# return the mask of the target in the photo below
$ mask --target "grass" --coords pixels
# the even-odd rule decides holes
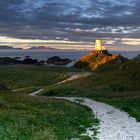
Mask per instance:
[[[67,78],[72,72],[79,71],[79,70],[71,68],[54,67],[36,66],[32,66],[24,65],[26,66],[20,65],[14,65],[12,66],[1,66],[0,69],[0,82],[1,82],[8,86],[8,88],[13,89],[18,89],[26,87],[34,87],[50,85],[54,83],[56,83]]]
[[[15,94],[18,94],[27,95],[31,93],[39,90],[43,88],[41,87],[28,87],[26,88],[22,88],[13,90],[14,95]]]
[[[119,98],[107,99],[102,99],[99,101],[105,102],[121,109],[124,110],[124,111],[130,113],[128,114],[136,118],[138,122],[139,121],[140,123],[140,94],[139,96],[135,97],[137,96],[131,96],[123,98]]]
[[[37,66],[10,65],[12,66],[1,66],[0,69],[0,112],[0,139],[11,140],[19,139],[20,140],[28,140],[26,139],[35,140],[67,140],[73,138],[78,138],[82,140],[91,139],[87,136],[86,138],[80,135],[86,132],[86,128],[91,126],[94,122],[92,111],[88,108],[79,104],[69,102],[64,100],[52,99],[46,99],[39,97],[30,97],[25,94],[38,90],[44,86],[48,86],[52,84],[56,83],[65,79],[75,72],[79,72],[81,71],[73,68],[70,68]]]
[[[93,123],[98,125],[99,124],[98,120],[92,118],[92,114],[91,110],[83,106],[62,100],[56,100],[46,99],[35,97],[29,97],[20,93],[26,93],[31,92],[42,87],[46,89],[42,93],[42,95],[47,96],[70,96],[85,97],[89,98],[110,104],[123,110],[129,113],[129,114],[137,119],[137,121],[140,121],[140,99],[139,72],[133,68],[128,70],[124,68],[129,66],[124,65],[123,70],[112,71],[108,72],[107,71],[94,73],[87,78],[80,79],[72,81],[58,85],[51,85],[62,80],[66,78],[70,75],[75,72],[79,72],[81,70],[70,68],[48,67],[22,66],[1,66],[0,71],[0,81],[6,85],[11,89],[20,89],[16,92],[21,94],[0,94],[0,139],[4,138],[8,140],[16,139],[21,138],[21,140],[28,139],[33,139],[66,140],[72,138],[76,138],[85,131],[85,128],[89,127]],[[81,137],[82,140],[86,140],[91,139],[88,137]]]
[[[129,113],[129,114],[137,119],[137,121],[140,121],[140,90],[139,81],[133,79],[133,70],[131,73],[122,71],[117,71],[115,72],[111,72],[95,73],[90,76],[90,77],[69,82],[59,85],[47,87],[46,88],[42,93],[42,95],[53,96],[72,96],[85,97],[89,98],[103,102],[105,102],[121,109]]]
[[[52,99],[47,99],[36,97],[31,97],[22,95],[18,95],[3,91],[0,91],[0,139],[9,140],[16,140],[14,139],[23,140],[28,140],[26,139],[35,140],[67,140],[73,138],[81,138],[81,140],[84,140],[84,137],[80,136],[80,134],[85,132],[87,127],[90,127],[93,122],[93,116],[92,111],[88,108],[75,103],[72,103],[64,100]]]

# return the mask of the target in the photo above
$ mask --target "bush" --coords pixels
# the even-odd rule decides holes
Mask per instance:
[[[125,91],[127,88],[125,84],[123,83],[112,83],[114,84],[110,84],[109,86],[112,91],[121,92]]]
[[[0,90],[9,90],[5,84],[1,83],[0,84]]]

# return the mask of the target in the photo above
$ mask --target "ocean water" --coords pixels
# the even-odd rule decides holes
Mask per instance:
[[[7,50],[3,50],[1,51],[0,49],[0,57],[13,57],[11,58],[17,57],[21,57],[22,59],[26,56],[30,56],[34,59],[43,60],[49,59],[47,58],[54,56],[58,56],[64,58],[68,58],[73,60],[77,60],[81,57],[89,53],[91,51],[84,50],[86,51],[65,50],[60,51],[62,50],[43,51],[35,51],[19,50],[13,51],[13,50],[11,51]],[[110,51],[111,53],[116,54],[120,54],[130,59],[134,58],[135,57],[139,54],[140,54],[140,51]]]
[[[58,50],[44,51],[32,51],[20,50],[12,51],[14,50],[10,51],[12,50],[8,51],[10,50],[6,51],[8,50],[4,51],[2,51],[4,50],[0,51],[0,57],[21,57],[22,59],[26,56],[30,56],[34,59],[43,60],[49,59],[47,58],[54,56],[58,56],[64,58],[68,58],[74,60],[76,60],[85,55],[89,53],[91,51],[62,51]]]

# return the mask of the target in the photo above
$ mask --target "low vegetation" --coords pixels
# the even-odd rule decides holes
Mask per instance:
[[[54,83],[58,82],[64,79],[65,79],[74,72],[77,71],[81,71],[73,68],[68,69],[70,68],[54,67],[37,66],[19,65],[13,65],[9,66],[1,66],[0,69],[0,82],[4,83],[7,87],[14,90],[14,89],[18,89],[28,87],[38,87],[43,86],[50,85]]]
[[[67,101],[54,99],[47,99],[39,97],[29,97],[23,93],[28,93],[36,90],[43,87],[45,89],[41,94],[45,96],[73,96],[90,98],[96,100],[110,104],[123,110],[127,112],[134,117],[140,122],[140,75],[139,58],[133,59],[122,64],[116,69],[106,65],[99,70],[90,75],[86,78],[79,79],[58,85],[54,84],[65,79],[71,75],[82,71],[74,68],[68,68],[37,66],[1,66],[0,71],[0,82],[1,80],[0,89],[0,139],[12,140],[18,139],[19,137],[23,140],[29,139],[33,140],[37,139],[64,140],[75,138],[79,138],[82,140],[86,140],[91,139],[87,136],[80,136],[80,134],[85,133],[87,127],[91,127],[92,123],[96,123],[96,117],[93,121],[93,115],[90,109],[87,108],[78,104],[72,103]],[[21,94],[16,94],[11,92],[10,90],[14,90]],[[95,130],[96,135],[97,130]]]
[[[41,87],[48,85],[48,86],[52,84],[60,81],[72,74],[80,71],[72,68],[50,67],[22,66],[21,65],[15,66],[1,66],[0,71],[0,82],[1,80],[0,87],[0,139],[11,140],[19,139],[20,140],[28,140],[26,139],[35,140],[67,140],[73,138],[78,138],[82,140],[90,140],[91,138],[87,136],[80,135],[86,133],[86,128],[91,127],[95,123],[96,125],[96,117],[94,120],[93,117],[94,117],[91,110],[88,108],[79,104],[69,102],[64,100],[56,99],[47,99],[39,97],[31,97],[26,95],[26,94],[36,90]],[[10,91],[13,90],[14,92]]]
[[[32,97],[20,95],[12,94],[14,93],[9,93],[9,91],[0,91],[0,139],[11,140],[19,139],[20,140],[28,140],[26,139],[35,140],[64,140],[74,138],[79,138],[84,139],[84,137],[80,136],[81,134],[86,132],[86,128],[90,127],[93,122],[93,116],[92,111],[88,108],[75,103],[72,103],[67,101],[55,99],[47,99],[36,97]],[[87,139],[91,139],[88,136]]]
[[[104,71],[97,71],[91,75],[87,78],[85,78],[69,82],[64,84],[47,87],[46,88],[44,92],[42,93],[43,95],[52,96],[70,96],[87,97],[96,100],[108,103],[115,106],[120,108],[128,112],[131,116],[135,117],[139,122],[140,120],[140,70],[140,63],[138,58],[133,60],[126,62],[119,67],[115,70],[110,71],[106,70],[105,71],[106,67],[103,67]]]

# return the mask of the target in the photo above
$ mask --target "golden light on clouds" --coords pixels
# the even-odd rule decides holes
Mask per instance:
[[[0,42],[16,43],[41,43],[39,42],[46,43],[56,43],[57,42],[62,43],[76,43],[78,42],[63,40],[50,40],[36,39],[23,39],[15,38],[4,36],[0,36]]]
[[[52,47],[58,49],[72,49],[81,50],[85,49],[90,50],[94,48],[94,43],[95,39],[93,39],[93,42],[83,42],[69,41],[68,39],[60,40],[59,39],[57,40],[33,39],[24,39],[16,38],[5,36],[0,36],[0,45],[8,45],[17,48],[21,47],[22,48],[26,49],[33,46],[41,46]],[[127,47],[124,49],[133,50],[134,47],[134,50],[140,50],[139,46],[140,44],[140,39],[128,38],[125,38],[121,39],[103,39],[104,41],[105,46],[109,48],[107,49],[114,50],[120,50],[125,48],[123,47]]]
[[[63,49],[79,49],[77,50],[84,49],[92,49],[94,44],[93,43],[93,42],[86,43],[84,42],[69,41],[65,39],[66,40],[49,40],[33,39],[23,39],[15,38],[4,36],[0,36],[0,45],[8,45],[12,46],[16,48],[18,47],[18,48],[20,47],[25,49],[33,46],[44,46],[56,48]]]
[[[135,39],[127,38],[123,38],[122,41],[123,44],[128,45],[140,45],[140,39]]]

